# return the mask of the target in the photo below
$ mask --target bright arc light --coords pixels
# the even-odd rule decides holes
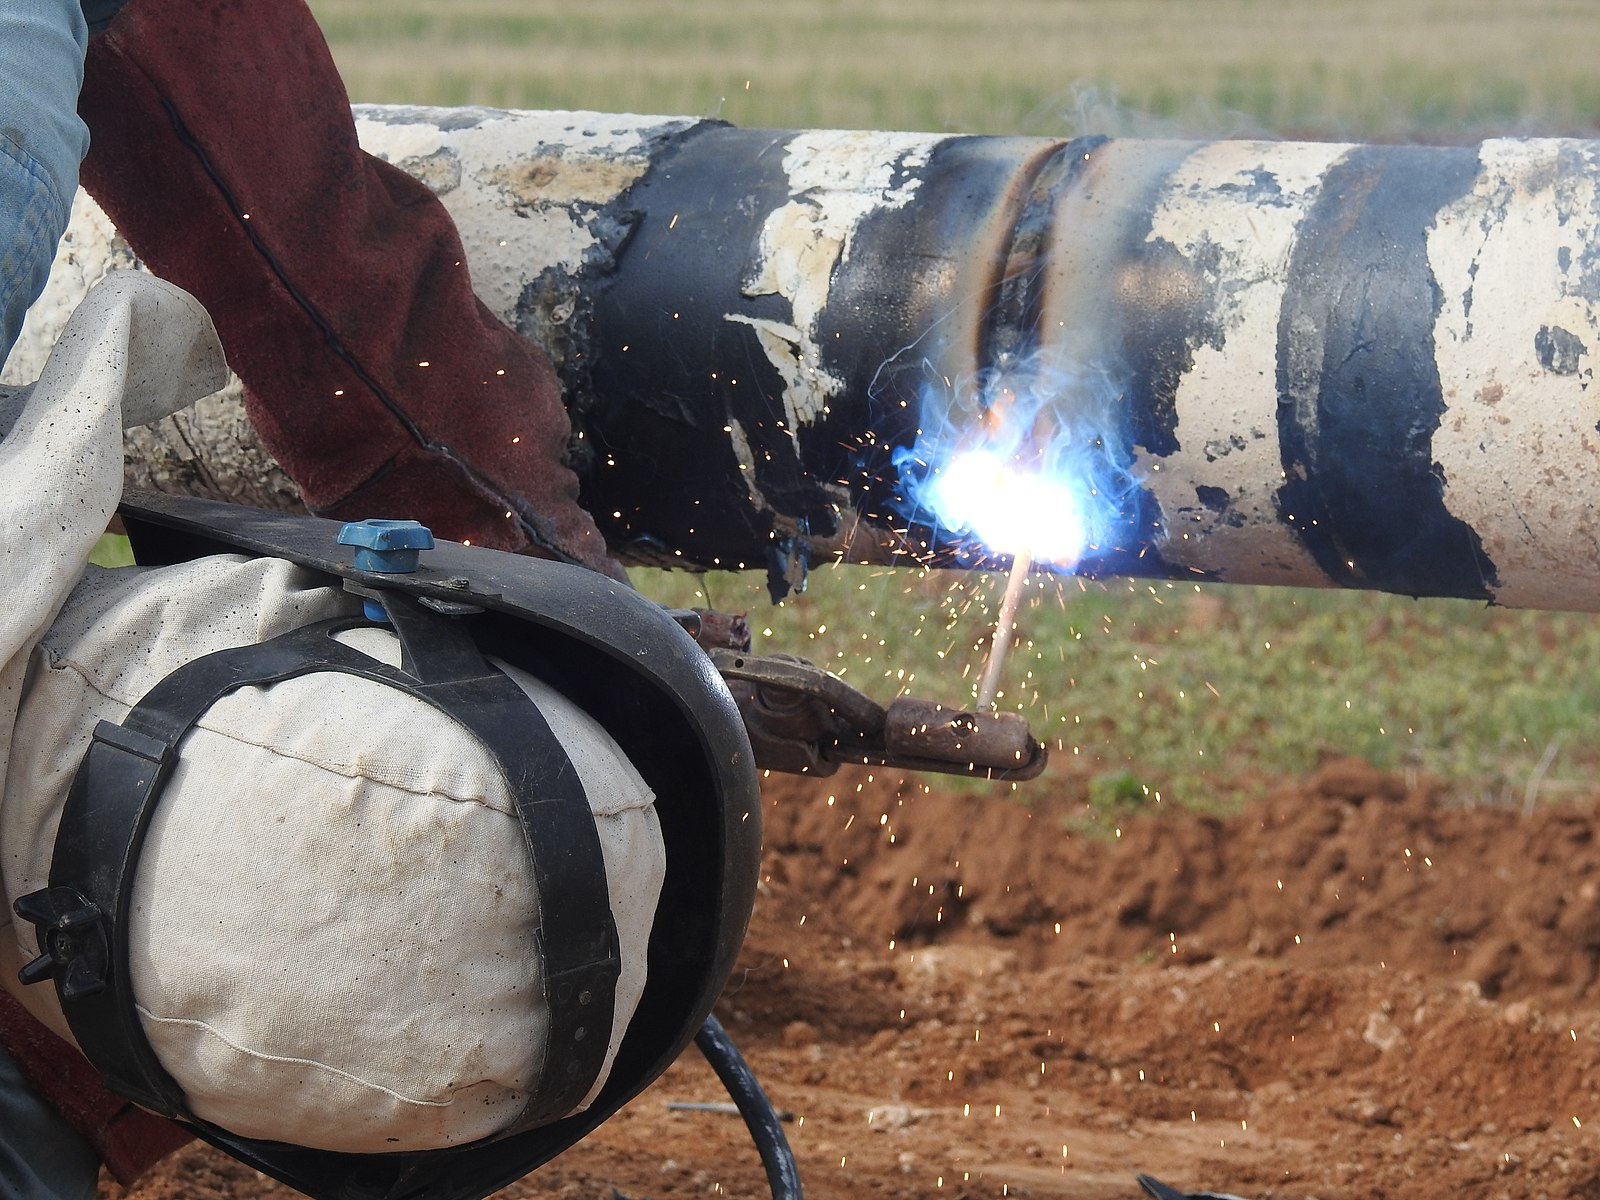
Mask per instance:
[[[1012,555],[1027,554],[1039,562],[1070,568],[1081,559],[1088,543],[1083,510],[1074,487],[1067,482],[1032,471],[989,450],[979,449],[956,453],[932,480],[930,498],[943,523],[951,528],[969,530],[993,551]]]

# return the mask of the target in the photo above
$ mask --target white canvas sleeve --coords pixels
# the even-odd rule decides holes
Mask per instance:
[[[3,780],[29,655],[75,585],[120,498],[122,483],[121,430],[171,413],[218,388],[227,371],[213,324],[199,303],[179,288],[148,275],[114,274],[93,290],[69,322],[37,383],[26,394],[9,432],[0,429],[0,575],[7,601],[0,608],[0,776]],[[0,916],[0,930],[11,921],[9,906]]]

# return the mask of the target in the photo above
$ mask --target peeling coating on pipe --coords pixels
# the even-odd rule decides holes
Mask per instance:
[[[1497,567],[1496,601],[1518,607],[1567,607],[1573,595],[1596,592],[1596,563],[1600,561],[1600,509],[1595,468],[1600,451],[1600,392],[1594,390],[1594,348],[1600,345],[1600,187],[1600,149],[1593,143],[1492,141],[1482,145],[1480,170],[1470,191],[1442,210],[1428,234],[1427,253],[1442,296],[1432,334],[1448,409],[1430,445],[1442,480],[1444,506],[1482,537],[1484,553]],[[1496,280],[1517,280],[1518,287],[1484,286]]]
[[[1213,143],[1190,154],[1171,176],[1144,239],[1201,266],[1205,284],[1213,289],[1208,335],[1193,347],[1190,368],[1179,380],[1174,399],[1173,451],[1164,458],[1143,450],[1136,467],[1164,515],[1169,534],[1162,556],[1176,566],[1197,566],[1216,559],[1253,561],[1288,585],[1320,584],[1320,568],[1277,509],[1282,449],[1279,441],[1275,322],[1286,292],[1286,266],[1295,234],[1319,188],[1323,175],[1347,147],[1319,144],[1285,147],[1267,163],[1269,145]]]
[[[613,209],[619,197],[649,168],[652,155],[661,145],[698,123],[691,120],[575,112],[510,113],[486,108],[438,108],[362,105],[354,108],[358,136],[364,149],[427,182],[449,211],[472,255],[473,288],[496,315],[515,322],[530,285],[553,268],[572,277],[610,256],[626,229],[625,215]]]
[[[772,211],[763,222],[752,268],[742,289],[745,296],[779,295],[790,304],[792,323],[765,321],[731,312],[728,320],[751,324],[784,384],[782,401],[791,434],[825,416],[830,398],[842,392],[845,381],[823,367],[817,328],[819,317],[828,304],[834,272],[848,265],[856,231],[869,214],[903,208],[915,198],[929,151],[943,138],[909,134],[826,131],[797,134],[785,147],[783,165],[791,200]]]
[[[495,315],[546,350],[560,370],[569,405],[580,406],[590,387],[587,371],[591,355],[588,314],[594,287],[612,272],[639,216],[621,200],[666,146],[704,123],[691,119],[571,111],[519,112],[492,109],[359,105],[353,110],[362,147],[428,183],[451,215],[469,251],[474,290]]]

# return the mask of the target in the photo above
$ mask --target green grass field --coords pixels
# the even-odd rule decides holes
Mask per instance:
[[[1054,135],[1089,123],[1104,132],[1174,129],[1196,132],[1266,130],[1312,135],[1365,137],[1458,136],[1465,129],[1593,129],[1600,118],[1600,19],[1591,0],[1017,0],[1005,4],[950,0],[780,0],[761,4],[716,0],[631,0],[602,4],[549,0],[313,0],[355,99],[713,115],[747,126],[857,127]]]
[[[1103,796],[1149,797],[1201,808],[1225,807],[1256,794],[1275,778],[1307,771],[1324,758],[1355,754],[1387,768],[1420,770],[1447,779],[1464,802],[1521,806],[1527,801],[1588,797],[1600,763],[1600,616],[1515,612],[1462,601],[1416,600],[1374,594],[1133,582],[1100,584],[1035,577],[1008,665],[1000,706],[1022,712],[1053,747],[1052,771],[1082,773]],[[971,702],[1004,579],[989,575],[833,566],[813,573],[808,591],[774,609],[766,603],[761,579],[735,575],[692,577],[643,574],[636,581],[659,600],[749,611],[761,648],[802,653],[882,700],[906,690],[941,700]]]
[[[743,125],[869,127],[1047,135],[1081,132],[1452,140],[1498,132],[1587,134],[1600,130],[1600,5],[1590,0],[1215,0],[1018,0],[1005,6],[948,0],[835,0],[758,4],[638,0],[593,4],[490,0],[313,0],[355,99],[716,115]],[[1226,805],[1327,755],[1354,754],[1451,778],[1464,801],[1511,804],[1588,795],[1600,756],[1600,617],[1494,611],[1478,605],[1354,594],[1079,583],[1040,582],[1030,597],[1003,705],[1024,711],[1057,749],[1053,770],[1083,772],[1109,802],[1154,797],[1200,807]],[[936,698],[969,697],[1001,582],[990,577],[839,568],[816,571],[809,591],[773,610],[757,577],[639,575],[641,587],[665,601],[750,610],[764,648],[802,652],[884,699],[903,686]]]

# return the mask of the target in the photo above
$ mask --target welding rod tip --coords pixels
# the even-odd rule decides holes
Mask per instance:
[[[1031,554],[1019,553],[1014,559],[1003,596],[988,657],[985,664],[975,706],[981,711],[989,709],[993,704],[999,689],[1001,669],[1015,631],[1016,615],[1023,589],[1032,566]]]

